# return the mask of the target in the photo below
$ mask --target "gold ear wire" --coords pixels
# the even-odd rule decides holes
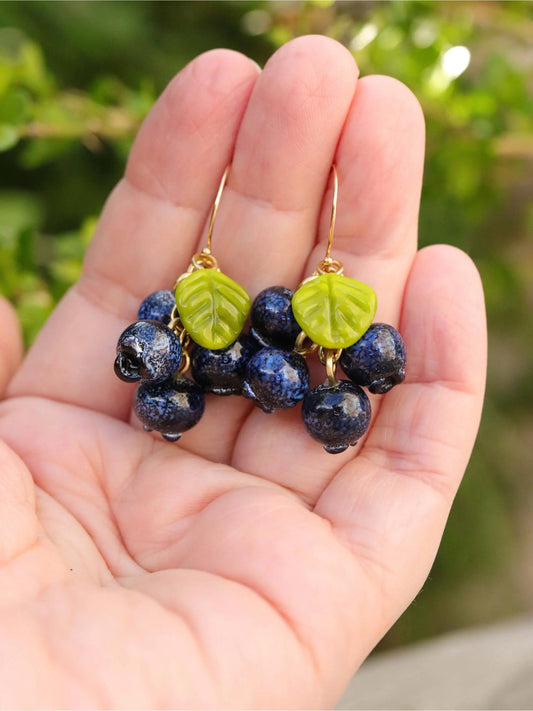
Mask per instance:
[[[206,245],[201,252],[194,255],[191,260],[191,265],[188,271],[193,271],[199,269],[212,269],[219,270],[218,263],[216,259],[211,252],[212,235],[216,218],[222,195],[230,168],[228,165],[222,176],[210,215],[207,232]]]
[[[249,294],[243,287],[221,271],[217,260],[211,252],[211,244],[214,225],[230,166],[223,173],[213,205],[208,223],[206,245],[201,252],[193,255],[189,269],[178,277],[175,287],[176,299],[176,307],[172,313],[172,323],[178,329],[185,330],[194,342],[208,350],[219,350],[232,345],[240,335],[250,309],[251,301]]]
[[[202,253],[211,254],[211,249],[212,233],[221,198],[227,179],[230,168],[229,164],[226,168],[222,177],[220,183],[210,216],[207,233],[207,244]]]
[[[333,273],[342,274],[343,266],[341,262],[331,258],[331,251],[334,233],[336,219],[338,195],[338,172],[335,164],[332,165],[333,179],[333,191],[332,204],[327,245],[325,257],[318,265],[316,270],[318,274]]]
[[[330,255],[331,251],[333,237],[336,219],[338,192],[338,175],[336,166],[334,164],[332,167],[334,181],[333,192],[332,205],[328,238],[328,242],[326,252],[325,261],[330,261],[331,259]]]

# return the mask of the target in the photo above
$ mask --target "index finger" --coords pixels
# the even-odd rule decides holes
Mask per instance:
[[[38,395],[100,411],[116,417],[127,418],[131,406],[132,390],[114,376],[112,365],[117,338],[128,323],[135,319],[139,302],[152,290],[171,287],[177,275],[184,270],[208,216],[222,174],[231,157],[241,118],[258,73],[257,66],[248,58],[230,50],[214,50],[198,57],[174,78],[157,102],[142,127],[135,142],[124,178],[118,185],[107,202],[86,259],[80,282],[68,292],[43,329],[9,390],[9,396]]]

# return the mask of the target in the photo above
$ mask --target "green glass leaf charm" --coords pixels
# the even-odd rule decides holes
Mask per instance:
[[[305,282],[294,294],[292,302],[293,313],[299,325],[309,338],[319,345],[329,349],[345,348],[355,343],[366,331],[372,323],[377,308],[377,299],[374,290],[365,284],[335,273],[327,273],[316,276]]]
[[[224,274],[213,269],[199,269],[179,281],[176,290],[176,302],[181,320],[186,330],[194,341],[201,346],[214,350],[224,348],[232,344],[241,332],[251,306],[250,297],[244,288]]]

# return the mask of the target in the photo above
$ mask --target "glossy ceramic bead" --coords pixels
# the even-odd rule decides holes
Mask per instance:
[[[375,322],[355,344],[343,350],[340,360],[340,364],[347,376],[356,384],[368,387],[370,392],[380,394],[388,392],[393,386],[402,382],[405,378],[406,352],[402,337],[396,329],[389,325]]]
[[[341,380],[335,385],[325,383],[314,388],[305,395],[302,405],[302,418],[306,429],[311,436],[323,445],[328,453],[340,453],[356,443],[366,431],[370,423],[371,412],[370,402],[363,389],[347,380]]]
[[[193,378],[205,391],[220,395],[241,395],[246,367],[249,360],[257,351],[259,347],[253,338],[245,334],[241,334],[234,344],[224,349],[211,350],[196,346],[191,356],[191,374]]]
[[[167,290],[159,290],[147,296],[140,305],[137,316],[138,320],[153,320],[167,325],[170,321],[172,311],[175,305],[175,296],[173,291]]]
[[[282,350],[272,347],[265,347],[258,351],[250,360],[247,365],[243,390],[243,395],[253,399],[255,403],[266,412],[294,407],[303,398],[309,387],[309,371],[304,357],[293,351]]]
[[[124,381],[133,382],[141,380],[162,381],[174,375],[180,364],[182,356],[182,349],[178,337],[170,329],[155,321],[137,321],[126,328],[119,338],[117,345],[117,355],[114,365],[116,375]]]
[[[259,293],[252,304],[251,315],[251,333],[262,346],[273,346],[291,349],[294,345],[301,329],[294,316],[292,309],[292,300],[294,293],[291,289],[283,286],[272,286]]]
[[[178,378],[177,380],[171,379],[161,382],[142,382],[136,392],[134,402],[134,410],[137,416],[147,430],[154,430],[159,432],[170,441],[176,441],[187,430],[197,424],[203,414],[205,406],[204,394],[196,383],[185,378]]]

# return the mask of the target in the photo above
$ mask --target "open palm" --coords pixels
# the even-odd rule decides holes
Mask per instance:
[[[485,339],[482,292],[475,268],[462,252],[442,245],[415,251],[424,143],[423,119],[417,101],[402,84],[385,77],[358,78],[353,58],[341,45],[322,37],[305,37],[286,44],[261,71],[244,56],[222,49],[199,56],[171,82],[145,122],[134,145],[125,176],[110,196],[86,259],[82,279],[63,299],[10,383],[0,409],[0,582],[0,705],[15,707],[324,707],[334,704],[354,670],[418,592],[428,573],[477,431],[484,383]],[[204,419],[175,445],[142,431],[131,415],[133,388],[117,380],[112,368],[116,340],[148,292],[171,286],[201,246],[219,179],[229,162],[232,166],[213,236],[213,249],[223,271],[255,294],[267,286],[281,284],[295,288],[323,256],[331,198],[328,183],[332,162],[339,168],[339,201],[333,256],[343,261],[347,275],[372,285],[378,296],[377,320],[399,325],[408,353],[407,382],[373,401],[374,421],[362,446],[332,457],[305,433],[298,408],[268,416],[243,398],[208,398]],[[19,346],[4,327],[2,371],[6,376]]]

